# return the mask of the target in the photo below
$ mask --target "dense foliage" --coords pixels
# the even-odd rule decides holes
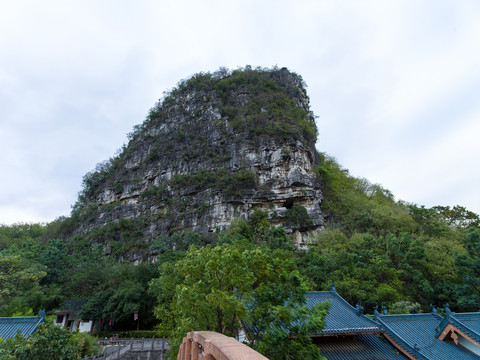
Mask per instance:
[[[331,283],[335,283],[339,293],[351,302],[363,302],[367,309],[375,305],[384,305],[396,310],[401,302],[407,301],[416,309],[428,311],[430,303],[441,305],[447,301],[459,311],[477,310],[479,301],[477,289],[478,271],[475,266],[478,255],[479,225],[478,215],[460,206],[451,207],[439,206],[428,208],[395,200],[390,192],[379,185],[374,185],[363,179],[354,178],[331,157],[323,155],[321,166],[315,169],[323,184],[324,199],[322,206],[329,219],[329,228],[310,239],[312,243],[301,264],[302,273],[314,281],[319,288],[324,288]]]
[[[323,318],[326,312],[326,303],[308,312],[305,305],[307,286],[296,268],[293,254],[288,251],[255,246],[250,241],[238,241],[199,248],[191,247],[184,258],[174,263],[165,263],[162,269],[162,276],[152,281],[152,290],[159,295],[159,304],[156,309],[161,328],[170,335],[175,350],[187,332],[199,329],[214,331],[232,336],[238,335],[240,328],[239,318],[243,320],[244,328],[249,329],[249,345],[258,349],[272,359],[298,358],[301,353],[303,359],[319,359],[318,350],[307,337],[308,333],[320,331],[323,326]]]
[[[54,310],[65,306],[83,311],[86,320],[91,318],[97,320],[105,319],[104,328],[113,319],[118,326],[134,327],[138,323],[133,321],[133,313],[138,312],[142,324],[148,325],[154,322],[152,303],[154,298],[148,294],[148,282],[159,273],[155,264],[145,263],[135,267],[127,262],[119,262],[112,256],[105,256],[102,246],[90,243],[75,236],[75,248],[68,247],[73,243],[55,239],[47,240],[42,237],[50,231],[44,231],[39,233],[33,233],[22,242],[0,250],[0,283],[2,287],[0,291],[0,316],[9,316],[13,314],[23,314],[33,310],[34,314],[40,309]],[[0,234],[8,233],[11,227],[1,226]],[[31,225],[14,225],[13,227],[28,229]]]

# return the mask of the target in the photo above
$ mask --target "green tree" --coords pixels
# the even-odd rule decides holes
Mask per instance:
[[[38,264],[27,261],[23,259],[18,255],[4,255],[0,252],[0,314],[5,312],[11,301],[16,297],[32,291],[38,287],[40,281],[46,274],[42,267]]]
[[[19,224],[7,225],[0,225],[0,250],[8,248],[13,245],[17,245],[29,239],[33,239],[38,240],[42,235],[45,229],[45,226],[40,224],[29,224],[17,223]]]
[[[310,227],[314,224],[308,213],[306,207],[295,205],[286,211],[285,218],[288,224],[294,226],[302,228],[305,227]]]
[[[307,253],[300,259],[299,264],[302,273],[314,281],[317,289],[324,289],[333,283],[339,292],[349,303],[362,302],[366,308],[379,304],[387,305],[402,299],[403,283],[401,279],[402,271],[396,268],[389,257],[385,255],[383,239],[366,234],[354,234],[350,239],[340,230],[331,230],[327,229],[314,237]]]
[[[480,305],[480,230],[473,228],[469,228],[463,240],[467,253],[465,254],[457,254],[455,258],[455,264],[457,272],[463,279],[463,284],[459,285],[458,290],[459,303],[464,306],[472,310],[477,309]]]
[[[151,290],[158,295],[159,304],[156,309],[161,329],[168,333],[172,339],[173,348],[177,349],[186,332],[197,330],[211,330],[231,336],[237,335],[240,328],[239,318],[243,320],[257,330],[250,338],[250,345],[268,354],[270,359],[278,359],[282,352],[289,360],[300,342],[306,348],[305,352],[319,356],[318,350],[305,335],[309,331],[320,331],[325,310],[323,306],[309,313],[306,309],[304,295],[307,289],[304,281],[299,274],[289,252],[258,247],[246,242],[236,242],[232,244],[222,244],[215,247],[209,246],[202,248],[191,247],[184,258],[174,263],[164,264],[161,271],[162,276],[152,281]],[[281,324],[290,325],[282,328]]]
[[[451,226],[457,226],[466,229],[472,227],[479,229],[480,227],[480,219],[479,215],[473,212],[468,210],[464,207],[458,205],[451,208],[448,206],[436,206],[432,208],[439,214],[439,216],[443,219]]]
[[[131,328],[135,326],[139,326],[141,321],[144,326],[152,325],[154,321],[153,312],[152,312],[155,296],[148,292],[148,284],[150,280],[158,275],[157,267],[149,263],[142,263],[135,266],[128,264],[117,264],[111,267],[108,275],[102,284],[97,285],[93,294],[89,296],[80,313],[82,319],[88,320],[111,319],[125,328]],[[135,324],[133,317],[134,312],[139,314],[139,321]]]
[[[231,223],[228,230],[225,234],[220,234],[219,243],[226,242],[232,242],[236,240],[243,239],[260,246],[266,246],[272,249],[294,250],[295,248],[294,242],[291,237],[288,237],[283,227],[272,226],[269,220],[269,212],[255,208],[248,220],[238,219],[234,219]]]
[[[367,232],[379,236],[384,236],[388,233],[413,232],[416,225],[410,214],[407,206],[401,202],[396,202],[391,192],[377,184],[371,184],[367,180],[353,177],[337,163],[335,159],[325,154],[321,154],[321,165],[314,169],[323,185],[324,199],[322,203],[322,209],[328,214],[330,227],[341,229],[348,237],[356,232],[363,233]]]

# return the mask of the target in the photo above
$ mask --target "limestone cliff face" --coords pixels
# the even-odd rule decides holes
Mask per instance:
[[[299,235],[323,226],[320,185],[313,171],[319,160],[315,147],[316,129],[308,98],[300,77],[284,69],[260,70],[245,69],[232,72],[222,71],[212,74],[199,74],[181,83],[153,108],[144,123],[136,127],[130,136],[130,141],[118,156],[99,166],[84,178],[84,188],[71,215],[83,220],[74,232],[87,232],[126,220],[133,222],[138,236],[146,240],[162,235],[169,235],[178,231],[191,230],[202,233],[226,230],[233,218],[247,219],[255,208],[267,210],[273,224],[282,224],[288,232],[295,232]],[[309,221],[299,222],[286,221],[289,209],[303,207],[308,211]]]

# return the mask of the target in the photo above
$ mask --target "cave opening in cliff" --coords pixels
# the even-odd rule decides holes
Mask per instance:
[[[284,203],[283,206],[287,209],[289,209],[293,207],[294,203],[295,202],[291,199],[287,199]]]

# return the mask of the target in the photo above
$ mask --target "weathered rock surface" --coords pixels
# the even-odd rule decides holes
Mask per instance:
[[[132,222],[138,238],[149,239],[179,231],[190,230],[201,233],[224,231],[234,218],[248,218],[255,208],[267,210],[273,224],[283,224],[287,232],[305,233],[323,226],[323,218],[320,206],[322,196],[319,182],[312,171],[319,162],[319,156],[315,149],[316,133],[314,118],[309,108],[309,100],[300,77],[284,68],[266,71],[248,69],[231,73],[223,71],[212,74],[199,74],[182,83],[153,108],[144,123],[136,127],[120,154],[85,176],[83,189],[72,213],[79,221],[72,233],[89,232],[127,219]],[[286,223],[285,213],[294,206],[304,206],[311,220],[302,224]]]

